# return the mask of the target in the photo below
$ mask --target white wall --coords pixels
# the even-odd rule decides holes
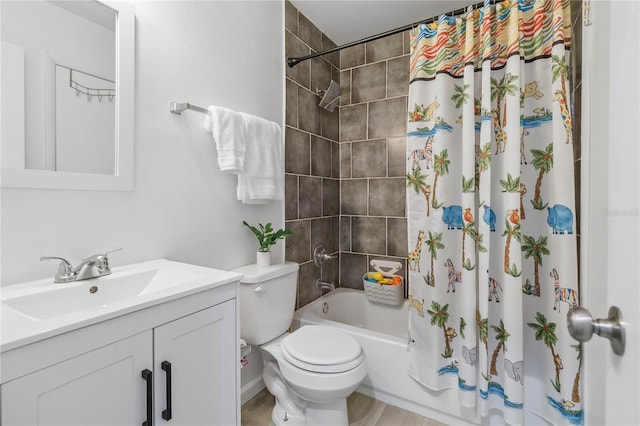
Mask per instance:
[[[114,266],[156,258],[163,258],[226,269],[254,262],[258,243],[241,222],[272,222],[277,227],[284,226],[282,202],[261,206],[246,206],[235,200],[236,177],[219,172],[217,167],[215,147],[210,136],[202,131],[203,114],[187,112],[180,116],[168,113],[170,101],[187,102],[202,106],[215,104],[257,115],[283,124],[284,45],[283,36],[283,3],[278,1],[235,2],[207,1],[139,1],[134,3],[136,12],[135,167],[134,191],[125,192],[1,189],[1,281],[3,286],[27,280],[54,276],[56,264],[38,261],[41,255],[65,256],[75,264],[83,257],[113,247],[123,247],[123,251],[110,255]],[[274,250],[277,260],[282,259],[284,245],[281,241]]]

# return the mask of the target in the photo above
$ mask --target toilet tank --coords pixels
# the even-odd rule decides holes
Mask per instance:
[[[239,272],[244,276],[240,281],[239,295],[241,336],[249,345],[260,345],[274,339],[287,331],[290,326],[294,314],[297,288],[297,281],[299,265],[293,262],[285,262],[283,263],[266,267],[253,264],[234,269],[234,272]]]

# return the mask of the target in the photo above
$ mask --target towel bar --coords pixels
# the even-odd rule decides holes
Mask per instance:
[[[208,113],[209,111],[205,108],[204,108],[194,105],[187,103],[183,103],[171,102],[170,107],[170,112],[176,114],[181,115],[184,111],[188,109],[204,113]]]

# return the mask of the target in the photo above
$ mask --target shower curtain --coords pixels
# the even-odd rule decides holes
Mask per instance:
[[[409,375],[432,390],[458,388],[459,403],[486,415],[490,409],[499,409],[508,424],[523,424],[525,409],[556,424],[583,422],[580,395],[581,346],[568,335],[566,323],[567,309],[578,304],[577,248],[575,224],[574,162],[568,74],[571,39],[569,0],[512,0],[472,10],[458,17],[441,16],[438,22],[416,28],[411,33],[410,85],[408,103],[407,176],[410,300]]]

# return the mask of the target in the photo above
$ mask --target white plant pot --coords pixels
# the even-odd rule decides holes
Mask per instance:
[[[270,266],[271,264],[271,252],[269,251],[263,252],[258,250],[257,255],[257,265],[260,266]]]

